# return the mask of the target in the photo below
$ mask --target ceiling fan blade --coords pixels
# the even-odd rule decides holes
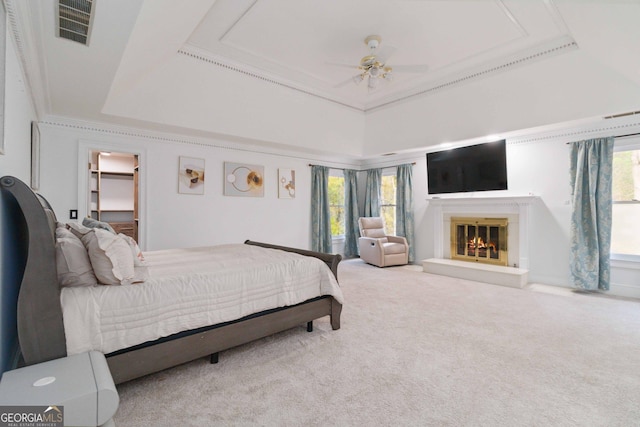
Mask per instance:
[[[399,65],[393,64],[391,65],[393,72],[410,73],[423,73],[428,72],[429,68],[426,64],[406,65]]]
[[[384,45],[380,47],[376,53],[376,60],[384,65],[395,52],[398,49],[390,45]]]
[[[359,74],[352,77],[333,86],[335,88],[340,88],[345,86],[349,84],[353,84],[355,82],[355,78],[361,75],[359,75]]]
[[[331,62],[325,62],[326,65],[334,66],[339,67],[345,68],[349,68],[353,70],[357,69],[357,66],[352,64],[339,63]]]

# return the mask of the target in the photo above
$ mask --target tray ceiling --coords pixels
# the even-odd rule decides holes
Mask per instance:
[[[85,46],[56,36],[57,0],[29,1],[5,0],[9,22],[39,118],[81,120],[199,137],[218,138],[357,157],[416,149],[446,141],[460,141],[483,136],[640,109],[640,57],[636,52],[640,42],[640,0],[350,0],[346,1],[282,0],[95,0],[89,43]],[[351,79],[360,72],[356,67],[370,51],[363,40],[372,34],[382,37],[378,51],[393,70],[393,79],[369,91],[366,82],[356,85]]]
[[[497,67],[507,68],[516,58],[522,62],[538,60],[545,56],[574,48],[574,43],[556,8],[550,2],[540,1],[390,1],[356,0],[330,3],[313,0],[218,0],[204,17],[180,51],[207,60],[212,64],[226,65],[243,72],[265,78],[364,110],[422,92],[426,89]],[[366,83],[357,85],[350,80],[359,73],[357,66],[361,58],[370,52],[363,39],[373,34],[382,36],[381,48],[394,51],[385,64],[397,68],[390,83],[383,82],[374,90],[369,90]],[[402,71],[402,66],[408,67],[425,64],[428,71]]]

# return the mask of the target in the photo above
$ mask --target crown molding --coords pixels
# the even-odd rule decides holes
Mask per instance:
[[[43,27],[42,16],[34,11],[32,2],[19,0],[4,0],[5,7],[7,14],[9,31],[14,44],[20,67],[37,117],[44,117],[52,110],[51,105],[50,93],[44,60],[45,56],[40,54],[43,44],[41,38],[35,37],[36,32],[31,29],[35,26]],[[30,16],[34,20],[29,20]]]
[[[209,64],[213,65],[274,85],[297,91],[307,95],[315,97],[352,109],[360,111],[364,111],[364,106],[356,103],[351,103],[309,88],[285,79],[271,75],[263,71],[211,53],[200,48],[187,44],[177,51],[178,53]]]
[[[492,76],[554,56],[578,49],[578,44],[569,36],[562,36],[551,41],[520,51],[508,56],[486,62],[477,66],[470,67],[462,71],[422,86],[422,88],[405,91],[387,99],[387,101],[379,103],[366,109],[365,112],[372,112],[418,97],[427,96],[438,92]]]
[[[427,146],[385,155],[365,156],[348,158],[324,153],[312,153],[292,148],[288,149],[261,145],[261,141],[239,139],[232,136],[219,135],[208,138],[194,137],[176,133],[153,131],[147,129],[78,120],[54,116],[50,116],[38,123],[41,128],[48,126],[55,129],[67,129],[91,133],[105,137],[122,137],[138,139],[154,143],[181,144],[241,152],[246,152],[270,155],[324,164],[329,167],[361,170],[390,167],[413,162],[419,164],[425,161],[424,153],[446,149]],[[596,118],[519,131],[520,135],[516,136],[503,135],[508,145],[540,143],[552,141],[562,143],[597,137],[623,135],[631,133],[640,133],[640,114],[609,119]],[[464,141],[447,148],[455,148],[466,145],[485,142],[484,138]]]
[[[606,137],[610,136],[619,137],[640,132],[640,115],[632,115],[630,116],[607,119],[603,118],[592,119],[591,123],[586,122],[578,125],[566,124],[563,127],[561,123],[556,129],[543,131],[543,130],[524,132],[522,135],[507,139],[507,144],[518,144],[542,142],[552,140],[559,142],[571,142],[589,138]]]
[[[346,158],[342,156],[331,155],[324,153],[312,153],[304,150],[286,149],[266,145],[260,141],[239,138],[231,136],[219,135],[209,137],[197,137],[176,133],[157,131],[142,128],[122,126],[99,122],[93,122],[54,116],[49,116],[37,124],[42,128],[49,127],[55,129],[65,129],[92,133],[104,137],[123,137],[142,140],[153,143],[180,144],[196,146],[207,148],[262,154],[314,162],[325,162],[340,168],[358,168],[361,162],[360,158]]]

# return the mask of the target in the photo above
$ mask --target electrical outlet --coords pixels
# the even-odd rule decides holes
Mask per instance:
[[[70,209],[69,214],[70,219],[78,219],[78,210],[71,210]]]

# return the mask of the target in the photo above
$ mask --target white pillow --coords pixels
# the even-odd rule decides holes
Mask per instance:
[[[143,266],[138,266],[134,267],[134,272],[135,270],[133,281],[132,279],[131,283],[141,283],[147,280],[150,276],[149,270],[147,266],[141,265]]]
[[[75,237],[67,227],[66,225],[60,222],[57,222],[56,224],[55,237],[57,238],[70,237],[68,236]]]
[[[129,284],[136,280],[133,259],[131,250],[129,246],[124,240],[113,234],[105,230],[99,229],[92,229],[82,236],[81,240],[87,250],[95,275],[100,283],[110,285]]]
[[[61,237],[56,240],[56,261],[58,282],[62,286],[93,286],[97,284],[97,280],[93,272],[93,269],[86,249],[80,240],[65,229],[69,234],[70,237]]]
[[[127,235],[121,233],[117,235],[125,241],[130,248],[133,257],[134,265],[137,267],[145,265],[144,261],[145,261],[143,254],[138,245],[136,241],[131,237]]]

